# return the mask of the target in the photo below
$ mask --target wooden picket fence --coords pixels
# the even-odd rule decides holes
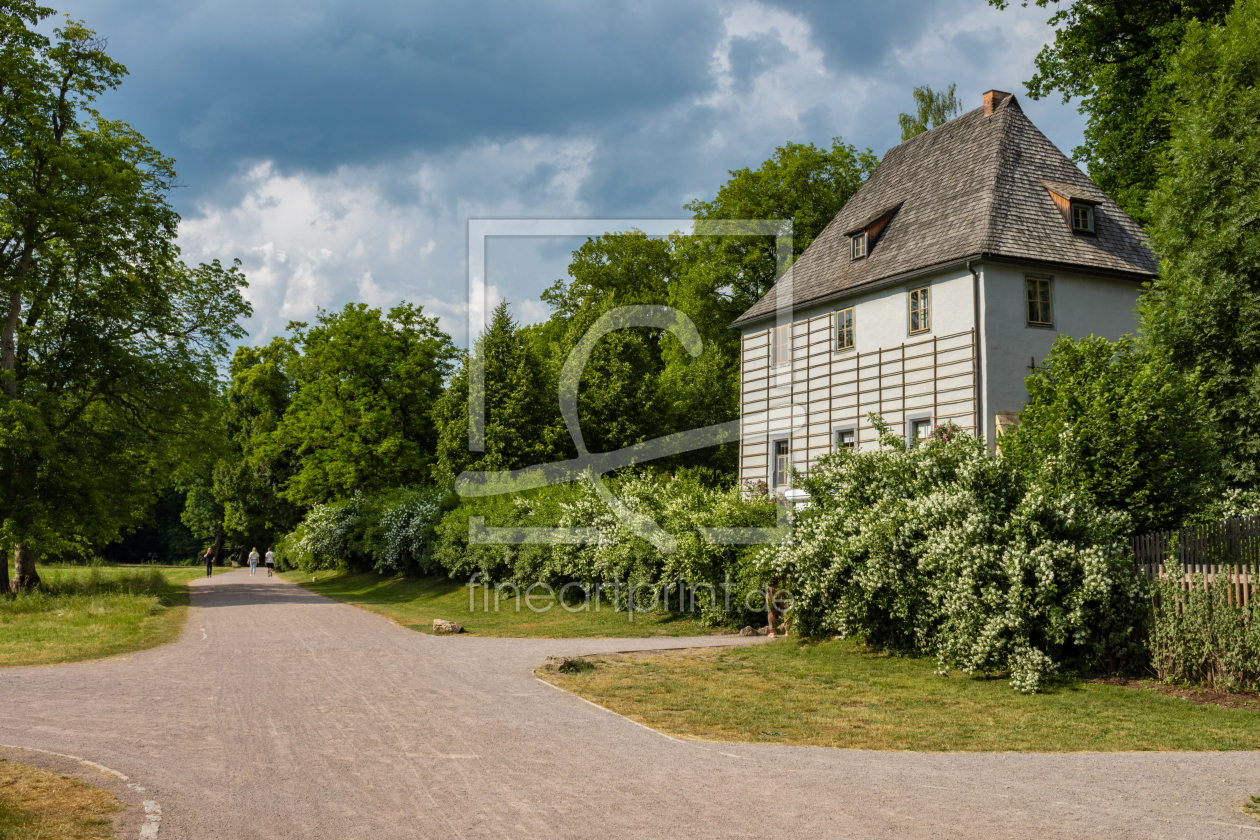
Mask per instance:
[[[1260,569],[1260,515],[1229,519],[1215,523],[1135,536],[1131,544],[1137,572],[1152,580],[1176,574],[1179,567],[1183,588],[1188,589],[1196,581],[1206,588],[1213,585],[1220,576],[1227,576],[1231,603],[1238,605],[1249,604],[1254,596]]]

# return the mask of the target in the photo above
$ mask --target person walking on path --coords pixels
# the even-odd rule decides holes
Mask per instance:
[[[214,559],[214,546],[212,545],[207,548],[204,557],[206,568],[206,576],[209,577],[212,575],[212,570]]]
[[[275,556],[270,546],[264,558],[267,574],[268,577],[273,576],[273,573],[275,565]]]
[[[252,548],[248,558],[250,570],[250,576],[254,576],[255,574],[259,559],[259,555],[256,548]]]

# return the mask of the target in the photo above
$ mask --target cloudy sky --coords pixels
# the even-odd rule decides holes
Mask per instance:
[[[131,123],[177,163],[182,185],[173,198],[183,219],[179,241],[189,261],[241,258],[250,279],[252,341],[262,341],[296,321],[356,299],[385,307],[404,299],[423,304],[462,345],[466,334],[468,218],[676,218],[690,198],[711,197],[731,169],[756,166],[785,141],[828,144],[833,136],[881,154],[899,140],[897,113],[910,110],[912,87],[955,83],[967,110],[991,87],[1016,92],[1030,118],[1066,152],[1079,143],[1083,120],[1071,104],[1029,101],[1022,91],[1037,50],[1053,35],[1042,9],[993,10],[984,0],[885,0],[879,3],[779,2],[437,2],[422,0],[65,0],[56,7],[96,29],[132,75],[100,104],[105,114]],[[573,239],[493,240],[487,255],[488,298],[507,298],[522,321],[546,316],[537,295],[563,274]]]

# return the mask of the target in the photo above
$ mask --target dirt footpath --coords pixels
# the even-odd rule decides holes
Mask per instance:
[[[531,671],[548,655],[733,643],[738,639],[525,640],[436,637],[414,633],[364,611],[328,600],[281,580],[239,572],[195,582],[188,625],[179,643],[122,658],[87,663],[0,670],[0,743],[78,756],[124,774],[161,808],[160,839],[237,840],[244,838],[724,838],[1203,838],[1260,836],[1260,823],[1238,811],[1239,803],[1260,791],[1260,753],[1024,754],[940,754],[884,753],[674,741],[536,680]]]

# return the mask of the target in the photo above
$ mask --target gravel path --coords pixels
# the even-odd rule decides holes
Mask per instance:
[[[120,659],[0,671],[0,743],[80,756],[125,773],[161,805],[160,838],[477,838],[488,837],[641,838],[834,837],[873,838],[1194,838],[1260,836],[1260,823],[1240,812],[1239,803],[1260,791],[1260,753],[1033,754],[916,754],[682,742],[647,729],[534,679],[532,671],[547,655],[732,643],[732,639],[520,640],[428,637],[283,581],[241,572],[196,581],[187,629],[178,643]]]

